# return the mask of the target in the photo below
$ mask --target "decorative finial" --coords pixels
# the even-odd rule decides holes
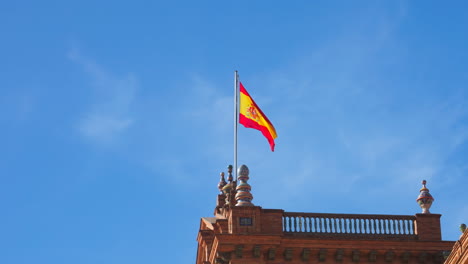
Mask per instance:
[[[236,206],[255,206],[250,202],[253,198],[252,194],[250,193],[251,189],[251,187],[247,182],[249,179],[249,170],[247,166],[245,165],[241,165],[238,170],[238,177],[239,183],[236,189],[237,193],[235,197],[236,201],[237,201]]]
[[[223,190],[223,188],[227,183],[224,178],[224,174],[225,176],[224,172],[221,172],[220,175],[220,180],[218,184],[218,189],[220,190],[220,194],[223,194],[222,188]]]
[[[233,180],[232,171],[233,171],[233,167],[232,165],[228,165],[228,181],[230,184]]]
[[[434,199],[430,193],[429,194],[429,189],[426,188],[426,180],[423,180],[422,183],[422,188],[420,189],[420,193],[416,201],[420,206],[422,209],[422,213],[426,214],[430,214],[429,208],[430,208]]]
[[[459,228],[460,228],[461,233],[463,234],[465,231],[467,226],[465,225],[467,224],[462,223]]]

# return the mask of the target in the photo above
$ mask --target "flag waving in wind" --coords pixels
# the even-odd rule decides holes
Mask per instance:
[[[270,145],[272,151],[274,151],[275,144],[274,140],[277,136],[275,128],[265,115],[260,109],[241,83],[239,82],[240,89],[239,98],[239,123],[244,125],[245,127],[250,128],[256,129],[262,132],[262,133],[267,139]]]

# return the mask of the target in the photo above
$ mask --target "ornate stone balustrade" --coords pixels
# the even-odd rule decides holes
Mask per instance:
[[[416,217],[407,215],[376,215],[354,214],[339,214],[317,213],[307,213],[285,212],[283,215],[283,232],[286,234],[301,234],[317,236],[341,237],[345,238],[349,237],[356,238],[388,239],[392,238],[410,240],[416,240],[417,237],[415,229]]]

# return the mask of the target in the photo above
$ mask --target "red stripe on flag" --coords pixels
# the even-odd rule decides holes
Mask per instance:
[[[246,117],[242,114],[239,114],[239,123],[243,124],[245,128],[251,128],[255,129],[260,130],[262,134],[266,137],[270,145],[272,151],[274,152],[275,145],[274,140],[274,139],[270,133],[270,132],[267,127],[259,125],[258,123]],[[258,106],[257,109],[259,110]]]

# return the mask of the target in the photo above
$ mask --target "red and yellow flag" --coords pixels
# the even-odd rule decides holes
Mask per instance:
[[[274,151],[275,144],[274,140],[277,136],[275,128],[265,115],[257,105],[253,99],[249,94],[241,83],[240,82],[239,110],[239,123],[244,125],[247,128],[251,128],[255,129],[260,130],[267,139],[270,145],[272,151]]]

